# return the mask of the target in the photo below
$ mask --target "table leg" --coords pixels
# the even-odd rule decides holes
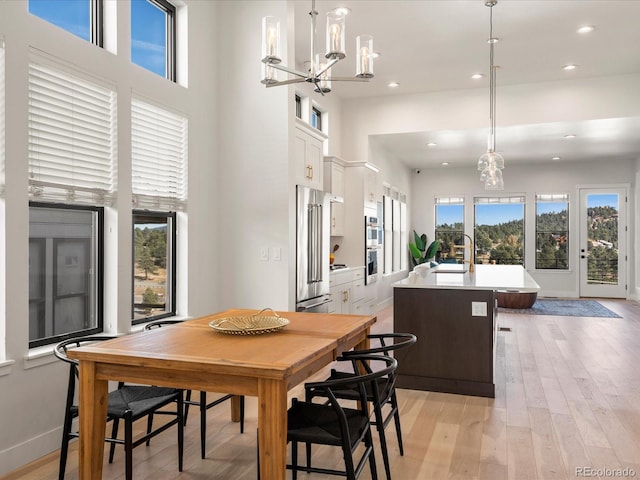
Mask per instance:
[[[240,396],[236,395],[232,396],[230,401],[231,409],[231,420],[234,422],[240,422],[241,417],[240,412]]]
[[[260,379],[258,386],[258,442],[260,455],[259,459],[260,465],[260,479],[265,480],[284,480],[286,468],[287,424],[287,390],[284,380]]]
[[[80,480],[96,480],[102,478],[102,473],[108,394],[108,381],[96,379],[96,366],[95,362],[81,360],[79,366],[79,476]]]

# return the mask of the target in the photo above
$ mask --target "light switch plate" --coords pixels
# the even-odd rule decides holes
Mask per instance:
[[[268,261],[269,259],[269,248],[267,247],[261,247],[260,250],[260,261]]]
[[[273,247],[272,250],[272,259],[275,261],[281,261],[281,248],[279,247]]]
[[[485,302],[472,302],[472,311],[471,315],[473,316],[477,316],[486,317],[487,315],[487,303]]]

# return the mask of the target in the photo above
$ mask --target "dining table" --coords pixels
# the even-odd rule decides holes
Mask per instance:
[[[103,457],[109,380],[258,397],[258,442],[260,477],[265,480],[281,480],[285,479],[286,465],[288,391],[329,364],[346,350],[369,348],[370,327],[376,322],[376,316],[294,312],[282,311],[268,313],[288,320],[288,324],[276,331],[250,335],[228,334],[212,328],[223,319],[246,319],[261,313],[252,309],[231,309],[181,322],[167,327],[134,333],[70,350],[68,356],[79,361],[79,479],[96,480],[102,478]]]

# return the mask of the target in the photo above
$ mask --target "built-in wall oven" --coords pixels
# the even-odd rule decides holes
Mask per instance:
[[[378,268],[378,259],[380,243],[378,218],[370,216],[365,216],[365,284],[375,283],[377,280]]]

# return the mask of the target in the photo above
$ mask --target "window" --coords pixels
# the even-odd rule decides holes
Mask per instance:
[[[109,204],[115,189],[116,127],[116,95],[112,89],[85,79],[77,72],[72,73],[47,63],[38,58],[29,64],[28,91],[28,136],[29,192],[31,200],[75,204],[79,203],[102,206]]]
[[[296,94],[295,97],[295,111],[296,117],[301,119],[302,117],[302,103],[301,98],[300,96]]]
[[[176,213],[164,212],[133,211],[133,307],[132,318],[134,323],[175,315],[175,290],[176,244]]]
[[[569,204],[568,194],[536,194],[536,269],[568,270],[569,266],[568,257]]]
[[[407,245],[407,217],[406,198],[404,194],[400,194],[397,190],[385,185],[383,196],[382,224],[383,234],[383,273],[388,274],[408,268]]]
[[[28,158],[30,211],[29,251],[29,348],[57,342],[63,339],[102,331],[103,207],[110,203],[115,189],[114,183],[116,141],[115,130],[115,93],[112,89],[88,80],[78,72],[70,72],[34,55],[29,65],[28,88]]]
[[[51,205],[31,202],[29,209],[29,348],[58,342],[67,338],[95,333],[102,331],[102,308],[103,210],[99,207]]]
[[[134,205],[139,209],[133,211],[133,307],[132,318],[134,323],[176,314],[176,212],[186,208],[187,118],[134,98],[132,102],[132,188]]]
[[[103,4],[102,0],[28,0],[28,8],[30,13],[71,33],[100,47],[103,47]]]
[[[441,258],[445,260],[461,258],[463,254],[463,249],[457,250],[454,245],[465,245],[464,230],[464,197],[435,197],[435,239],[441,242]]]
[[[523,196],[512,196],[510,197],[478,197],[474,199],[475,209],[475,237],[476,255],[475,262],[485,264],[517,264],[524,265],[524,214],[525,200]]]
[[[176,81],[176,8],[166,0],[131,0],[131,59],[133,63],[172,81]]]
[[[322,113],[318,108],[314,107],[312,107],[311,120],[311,126],[321,131],[322,131]]]

